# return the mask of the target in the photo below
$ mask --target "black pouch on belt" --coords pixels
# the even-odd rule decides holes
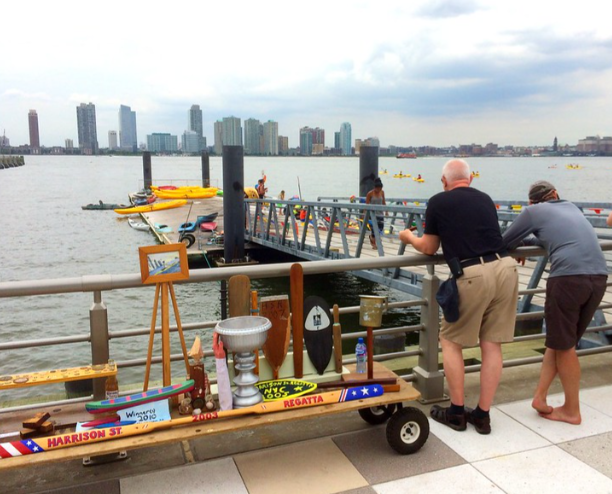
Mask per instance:
[[[444,316],[447,322],[456,322],[459,318],[459,295],[456,280],[457,279],[453,276],[440,284],[436,297],[438,303],[442,309]]]

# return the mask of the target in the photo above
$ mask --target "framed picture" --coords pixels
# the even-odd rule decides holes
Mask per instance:
[[[189,279],[189,272],[186,249],[186,245],[182,243],[169,244],[140,247],[139,249],[142,284],[162,283],[185,279]]]

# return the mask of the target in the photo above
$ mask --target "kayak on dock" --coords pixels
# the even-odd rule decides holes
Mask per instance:
[[[139,206],[124,208],[115,209],[114,211],[119,214],[132,214],[137,213],[150,212],[160,210],[176,208],[183,206],[187,203],[187,199],[179,199],[175,200],[161,202],[157,202],[150,204]]]

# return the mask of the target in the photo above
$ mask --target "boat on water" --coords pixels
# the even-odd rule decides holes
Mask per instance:
[[[393,177],[396,178],[407,178],[411,177],[411,174],[402,174],[401,172],[398,174],[394,174]]]
[[[105,203],[100,200],[98,204],[92,203],[80,207],[84,210],[111,210],[125,208],[130,207],[122,204],[110,203]]]
[[[396,157],[398,159],[416,159],[417,157],[416,153],[398,153]]]
[[[119,214],[132,214],[137,213],[150,212],[160,210],[176,208],[183,206],[187,203],[187,199],[177,199],[169,201],[161,202],[157,202],[150,204],[125,208],[114,209],[115,212]]]

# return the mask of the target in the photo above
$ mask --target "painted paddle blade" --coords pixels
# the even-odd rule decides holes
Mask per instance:
[[[380,396],[384,394],[384,389],[382,385],[375,384],[373,385],[366,385],[358,387],[354,387],[343,390],[339,402],[352,401]]]
[[[312,392],[317,388],[317,384],[302,380],[292,379],[281,379],[259,382],[254,384],[261,393],[265,402],[273,401],[301,396]]]
[[[290,285],[291,307],[291,322],[293,334],[293,346],[294,376],[300,379],[303,375],[303,298],[304,291],[303,288],[303,269],[300,263],[294,263],[290,269]]]
[[[247,316],[251,315],[250,309],[251,299],[250,278],[245,275],[236,275],[229,278],[228,288],[229,304],[229,317]]]
[[[328,305],[325,300],[317,296],[310,296],[304,302],[304,339],[308,355],[319,375],[324,373],[331,359],[333,351],[333,341],[331,313]]]

